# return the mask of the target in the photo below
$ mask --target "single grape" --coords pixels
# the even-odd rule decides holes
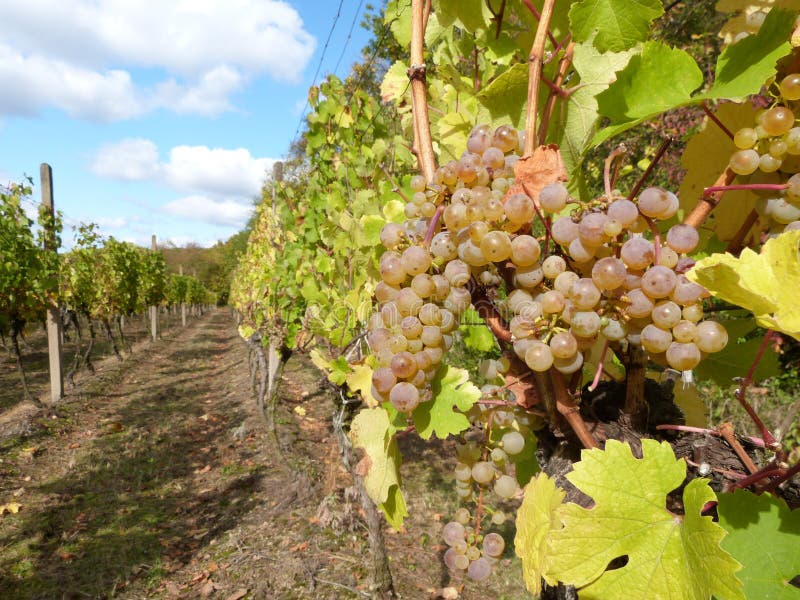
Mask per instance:
[[[629,269],[637,270],[644,269],[650,265],[654,259],[654,247],[652,242],[640,237],[634,237],[629,239],[621,246],[620,253],[621,260],[626,264]]]
[[[686,343],[672,342],[666,352],[666,359],[668,364],[673,368],[680,371],[685,371],[694,369],[701,360],[701,353],[697,346],[693,343]]]
[[[681,320],[673,327],[672,332],[673,337],[676,342],[687,343],[696,341],[698,331],[696,324],[688,320]]]
[[[571,217],[565,216],[554,221],[551,226],[551,233],[554,240],[558,243],[564,246],[568,246],[573,240],[577,239],[578,235],[578,224],[573,221]]]
[[[455,565],[458,570],[466,570],[470,566],[470,562],[468,557],[464,554],[457,554],[455,558]]]
[[[800,74],[796,73],[792,73],[784,77],[779,84],[781,94],[785,100],[796,100],[800,99]]]
[[[454,521],[465,525],[469,522],[471,517],[469,511],[465,508],[461,507],[456,510],[454,516]]]
[[[406,382],[398,382],[392,389],[389,395],[390,402],[398,411],[408,413],[414,410],[419,403],[420,399],[419,390],[413,384]]]
[[[479,124],[474,127],[470,133],[467,140],[467,150],[472,153],[482,154],[491,145],[493,132],[490,126],[485,124]]]
[[[696,248],[699,242],[699,235],[697,231],[693,226],[684,224],[676,224],[669,229],[666,236],[666,242],[676,253],[690,253]]]
[[[779,136],[788,132],[794,125],[795,117],[792,110],[783,106],[775,106],[765,112],[761,124],[768,135],[773,136]]]
[[[635,203],[627,199],[618,199],[609,204],[607,211],[608,218],[618,222],[625,228],[633,224],[639,216],[638,208]]]
[[[583,365],[583,354],[579,352],[572,357],[564,359],[559,359],[561,358],[554,359],[553,367],[560,372],[564,374],[572,374],[578,371]]]
[[[608,340],[613,341],[619,341],[625,338],[627,334],[627,330],[623,322],[613,319],[609,320],[607,325],[602,328],[600,333]]]
[[[509,152],[517,148],[519,141],[519,137],[517,131],[512,127],[508,125],[502,125],[496,129],[492,138],[492,145],[498,148],[505,153]]]
[[[553,314],[557,314],[562,312],[565,306],[565,298],[563,294],[557,290],[549,290],[542,295],[540,301],[543,313]]]
[[[607,237],[604,231],[604,227],[608,219],[607,215],[601,212],[585,213],[578,226],[579,239],[582,245],[586,248],[596,248],[602,245],[607,241]]]
[[[470,563],[467,570],[467,574],[469,578],[475,581],[485,581],[491,574],[492,568],[489,562],[483,557],[482,557]]]
[[[641,330],[641,346],[647,351],[651,353],[658,353],[665,352],[673,341],[672,334],[668,331],[659,328],[652,324],[648,324]]]
[[[670,199],[666,190],[656,187],[650,187],[643,190],[640,194],[638,200],[638,209],[644,215],[650,217],[657,217],[668,209],[670,205]]]
[[[699,322],[704,316],[704,311],[701,303],[686,305],[682,310],[682,317],[685,319],[695,323]]]
[[[484,554],[488,556],[495,557],[501,556],[505,547],[505,542],[502,536],[494,532],[492,532],[487,534],[484,538],[482,546]]]
[[[544,275],[541,268],[535,265],[533,266],[518,268],[514,273],[514,282],[516,286],[527,289],[532,289],[539,285],[544,278]]]
[[[382,394],[388,394],[396,382],[396,378],[391,368],[383,367],[379,367],[373,372],[372,381],[373,386]]]
[[[526,223],[530,223],[535,215],[535,210],[533,201],[525,194],[517,193],[509,197],[505,203],[505,212],[509,222],[513,224],[517,224],[521,225]]]
[[[602,290],[611,290],[617,288],[623,284],[627,275],[627,269],[622,261],[614,257],[608,257],[602,258],[595,263],[592,268],[592,280],[597,287]]]
[[[463,524],[457,521],[449,521],[444,527],[442,533],[442,538],[448,546],[453,546],[456,542],[464,540],[466,535],[465,528]]]
[[[475,481],[480,484],[486,484],[493,480],[496,472],[495,469],[491,463],[484,461],[479,461],[474,464],[472,468],[472,476]]]
[[[720,323],[713,321],[705,321],[697,324],[697,338],[695,343],[702,352],[711,353],[718,352],[726,346],[728,341],[728,334],[724,327]]]
[[[517,455],[523,450],[525,443],[525,439],[523,435],[516,431],[512,431],[505,433],[501,439],[502,446],[506,453],[510,455]]]
[[[743,175],[750,175],[758,169],[760,162],[760,155],[756,150],[750,149],[746,149],[744,150],[740,150],[732,154],[729,160],[729,166],[736,174]]]
[[[671,301],[661,301],[652,309],[651,316],[654,325],[665,330],[671,330],[681,319],[682,314],[681,309],[677,304]]]
[[[533,237],[529,235],[518,235],[510,242],[510,256],[515,265],[522,267],[532,266],[537,263],[541,254],[541,248],[538,241]]]
[[[447,568],[451,570],[457,570],[456,559],[459,556],[461,556],[454,548],[450,547],[445,552],[443,556],[443,560]]]
[[[571,330],[574,335],[581,337],[592,337],[599,331],[601,324],[600,316],[595,311],[577,311],[572,315]]]
[[[649,269],[643,274],[641,282],[641,288],[643,292],[653,299],[663,298],[669,296],[675,287],[677,280],[677,276],[673,270],[664,266],[656,265]]]
[[[525,353],[524,359],[529,368],[538,372],[544,372],[552,366],[553,362],[553,356],[550,347],[542,342],[538,341],[534,341],[527,349]]]
[[[432,239],[430,245],[430,251],[433,256],[448,261],[457,257],[457,245],[452,238],[450,232],[447,231],[436,234]]]
[[[561,183],[555,183],[545,186],[541,191],[539,197],[539,202],[543,210],[547,212],[554,213],[558,212],[564,209],[569,198],[569,194],[567,188]]]
[[[506,522],[507,518],[506,514],[503,511],[497,510],[492,514],[491,520],[493,524],[498,525],[502,525]]]
[[[753,147],[758,142],[758,137],[754,128],[741,128],[734,134],[734,143],[738,149],[748,149]]]
[[[470,466],[464,463],[458,462],[454,470],[454,474],[457,481],[468,482],[472,481],[472,470]]]
[[[569,243],[568,251],[571,257],[578,263],[585,263],[591,260],[595,255],[595,247],[588,248],[584,246],[580,239],[576,238]]]
[[[560,292],[565,296],[569,295],[573,284],[581,277],[578,274],[572,271],[564,271],[557,276],[554,281],[553,284],[554,289]]]
[[[508,455],[504,449],[499,447],[497,447],[492,449],[490,456],[492,463],[500,468],[502,468],[506,463],[508,459]]]
[[[628,316],[635,318],[640,318],[649,316],[654,307],[653,301],[640,289],[636,288],[629,291],[626,295],[629,303],[625,311]]]
[[[402,265],[407,274],[412,276],[426,272],[430,266],[431,262],[431,258],[428,250],[420,246],[411,246],[402,253]]]
[[[762,172],[767,173],[772,173],[777,171],[781,167],[782,163],[781,159],[777,158],[770,154],[765,154],[760,156],[759,161],[759,168]]]
[[[415,175],[411,177],[410,184],[412,191],[417,192],[423,192],[426,187],[426,183],[425,178],[421,175]]]
[[[495,481],[494,490],[495,494],[503,499],[508,499],[514,496],[518,488],[516,479],[508,475],[502,475]]]
[[[578,352],[577,341],[573,335],[569,332],[564,331],[554,334],[549,343],[554,359],[568,359],[574,356]]]
[[[595,283],[592,278],[580,278],[571,287],[569,296],[578,310],[588,310],[594,308],[600,300],[601,296],[601,291]]]

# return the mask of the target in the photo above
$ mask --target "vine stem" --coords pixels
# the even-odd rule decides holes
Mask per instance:
[[[551,232],[549,219],[545,217],[542,213],[537,199],[535,194],[528,189],[527,183],[523,181],[522,186],[525,192],[530,198],[534,200],[533,204],[537,216],[545,228],[547,240],[552,237],[552,232]]]
[[[758,468],[735,437],[734,434],[733,425],[729,422],[725,422],[720,425],[718,429],[720,434],[731,447],[737,455],[743,464],[751,474],[758,472]]]
[[[385,165],[381,164],[380,167],[384,174],[386,178],[392,185],[392,191],[396,193],[402,197],[406,204],[410,203],[410,200],[405,194],[402,189],[386,168]]]
[[[550,368],[550,376],[553,386],[556,399],[556,406],[558,411],[565,419],[569,424],[585,448],[590,449],[599,447],[597,443],[580,415],[578,406],[570,396],[562,374],[553,368]]]
[[[662,424],[656,426],[656,430],[670,430],[691,433],[700,433],[719,437],[720,433],[718,430],[702,428],[684,425],[672,424]],[[766,447],[762,439],[752,436],[746,436],[749,442],[759,447],[764,448]]]
[[[766,426],[746,399],[746,391],[748,386],[752,383],[756,369],[768,345],[772,340],[775,334],[773,330],[768,330],[765,335],[754,359],[748,371],[744,380],[735,393],[736,398],[754,422],[759,429],[765,444],[769,448],[773,450],[779,449],[780,445],[766,427]]]
[[[652,172],[659,163],[674,140],[672,137],[668,137],[663,140],[649,164],[642,175],[630,191],[627,197],[628,200],[632,200],[637,195]]]
[[[434,214],[431,218],[427,228],[425,239],[424,237],[423,245],[427,248],[429,247],[433,237],[434,237],[436,230],[444,210],[444,205],[439,205],[436,209]]]
[[[609,342],[610,341],[606,340],[601,355],[600,359],[598,362],[597,368],[592,382],[588,389],[589,392],[593,392],[599,384],[601,376],[603,372],[603,367],[605,360],[609,347]]]
[[[724,185],[708,187],[704,189],[703,196],[707,197],[713,194],[720,192],[743,190],[753,190],[780,191],[786,189],[791,186],[788,183],[784,184],[769,184],[765,183],[757,184],[746,184]]]
[[[525,5],[534,16],[537,19],[541,22],[544,14],[545,9],[543,6],[542,14],[535,8],[530,0],[522,0]],[[553,46],[558,46],[557,41],[553,35],[549,30],[549,17],[548,18],[548,26],[545,27],[547,36],[549,37]]]
[[[524,156],[531,156],[536,146],[537,136],[538,90],[541,78],[543,64],[544,52],[549,30],[549,25],[553,12],[555,0],[545,0],[543,4],[539,22],[529,57],[529,77],[527,98],[528,102],[525,136]],[[530,10],[534,10],[529,1],[525,0]]]
[[[560,98],[564,98],[569,96],[564,94],[562,87],[567,72],[572,62],[574,50],[574,41],[570,40],[559,63],[555,80],[550,90],[544,107],[541,121],[539,125],[538,136],[538,143],[541,145],[545,143],[550,121],[555,108],[556,101]]]
[[[661,241],[661,235],[659,230],[652,218],[642,215],[643,218],[647,224],[653,236],[654,254],[653,264],[657,265],[660,263],[661,249],[662,242]]]
[[[684,218],[684,224],[690,225],[698,229],[708,217],[713,209],[717,206],[722,196],[722,192],[717,192],[710,195],[703,194],[698,202],[689,214]],[[736,175],[728,166],[718,177],[712,187],[728,186],[735,179]]]
[[[436,168],[435,158],[433,149],[427,103],[426,76],[426,69],[424,61],[424,35],[430,4],[425,0],[412,0],[410,62],[408,74],[411,83],[412,101],[412,108],[415,136],[414,150],[417,155],[421,171],[427,182],[432,181]]]
[[[701,104],[702,109],[709,118],[711,120],[719,127],[721,131],[727,135],[730,139],[734,139],[734,134],[727,128],[711,110],[706,101]]]
[[[611,169],[617,158],[622,156],[626,153],[623,147],[617,147],[609,154],[604,163],[604,169],[603,174],[605,197],[610,200],[612,195],[613,187],[613,183],[611,173]]]
[[[747,235],[757,221],[759,216],[756,210],[754,208],[748,215],[742,224],[728,244],[725,251],[734,254],[739,254],[743,248],[745,239]]]

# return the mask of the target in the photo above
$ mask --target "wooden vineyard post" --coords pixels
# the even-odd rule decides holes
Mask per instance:
[[[187,318],[186,315],[186,303],[184,298],[181,302],[181,317],[182,327],[186,327]],[[183,277],[183,267],[181,264],[179,267],[179,275]]]
[[[153,343],[157,341],[158,331],[158,306],[154,305],[149,307],[150,314],[151,334]],[[157,251],[157,239],[154,233],[151,238],[151,249],[153,252]]]
[[[49,364],[51,395],[51,402],[55,403],[63,399],[63,374],[61,360],[61,341],[62,335],[60,314],[57,300],[49,300],[46,311],[46,325],[48,341]],[[58,249],[55,234],[52,223],[55,213],[54,206],[52,176],[52,170],[50,164],[42,163],[40,167],[40,171],[42,206],[51,220],[51,225],[45,236],[45,251],[57,253]],[[56,298],[57,288],[56,282],[56,289],[49,290],[52,294],[51,298]]]

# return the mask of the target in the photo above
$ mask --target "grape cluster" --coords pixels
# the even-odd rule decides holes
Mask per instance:
[[[502,555],[505,548],[505,540],[500,534],[493,532],[483,535],[469,524],[472,517],[466,508],[460,508],[455,513],[454,520],[449,522],[444,526],[442,534],[444,540],[448,547],[444,554],[445,565],[450,569],[456,571],[466,571],[470,578],[477,581],[485,580],[491,574],[493,567]],[[500,525],[506,520],[503,512],[494,512],[493,521]]]
[[[684,255],[695,250],[699,242],[698,231],[689,225],[677,224],[669,228],[662,241],[655,222],[672,218],[678,210],[678,198],[672,193],[656,187],[643,189],[636,201],[617,195],[578,205],[570,214],[555,218],[550,228],[552,239],[563,249],[563,257],[553,252],[542,262],[541,270],[544,281],[535,294],[517,289],[507,297],[508,308],[516,314],[511,322],[515,351],[533,371],[546,371],[552,367],[565,374],[575,373],[583,366],[584,352],[601,340],[625,350],[629,345],[644,347],[653,361],[684,371],[694,369],[704,354],[721,350],[727,344],[727,334],[720,324],[712,321],[700,322],[704,315],[701,300],[708,296],[705,289],[687,279],[682,273],[688,265]],[[570,199],[564,184],[557,183],[544,187],[538,199],[544,213],[555,215],[564,211]],[[643,237],[646,231],[654,231],[653,240]]]
[[[439,167],[432,183],[419,176],[412,177],[413,196],[405,207],[405,224],[388,223],[381,231],[380,240],[387,250],[380,259],[381,280],[374,291],[380,310],[369,319],[367,339],[379,365],[374,371],[372,394],[381,401],[389,400],[398,411],[409,413],[420,403],[430,397],[430,383],[453,339],[460,315],[471,305],[470,283],[475,279],[483,285],[497,285],[501,281],[494,263],[505,261],[514,252],[521,257],[520,268],[535,264],[541,251],[537,240],[531,236],[517,237],[513,245],[509,234],[533,219],[533,202],[524,195],[503,201],[520,144],[519,133],[507,125],[494,131],[485,126],[477,126],[470,136],[467,150],[460,159]],[[445,229],[437,231],[443,221]],[[431,241],[426,248],[426,235]]]
[[[757,113],[754,127],[743,127],[734,134],[734,144],[739,149],[730,156],[729,167],[738,175],[743,176],[773,174],[767,182],[781,182],[782,176],[791,175],[788,180],[789,187],[782,193],[771,192],[762,195],[756,208],[761,216],[769,219],[771,229],[775,234],[785,229],[800,229],[800,176],[796,175],[800,170],[800,126],[796,126],[796,112],[800,107],[800,73],[791,73],[782,78],[777,87],[779,92],[775,105]]]

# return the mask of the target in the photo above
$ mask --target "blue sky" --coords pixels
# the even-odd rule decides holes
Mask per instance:
[[[228,237],[243,227],[266,172],[271,172],[273,162],[285,155],[295,135],[307,95],[338,10],[339,14],[316,83],[333,70],[344,49],[337,75],[344,78],[369,37],[359,25],[366,1],[336,0],[2,0],[0,8],[0,156],[0,183],[19,182],[25,174],[35,177],[34,200],[39,201],[39,163],[46,162],[53,167],[55,204],[65,217],[64,244],[69,248],[72,238],[71,226],[81,222],[97,222],[102,233],[148,246],[151,234],[179,245],[194,242],[206,246]],[[351,40],[344,44],[356,15]]]

